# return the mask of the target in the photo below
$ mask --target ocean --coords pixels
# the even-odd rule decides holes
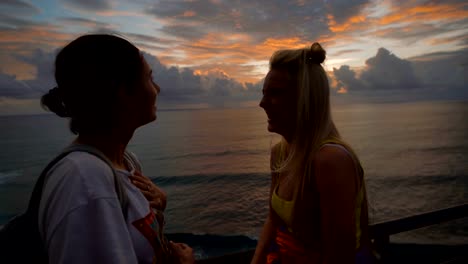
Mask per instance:
[[[166,233],[178,234],[185,240],[207,239],[211,241],[224,240],[229,237],[236,241],[230,250],[235,250],[254,247],[267,213],[270,175],[269,170],[269,149],[281,138],[267,131],[266,115],[261,108],[180,110],[159,111],[157,121],[137,130],[129,146],[142,162],[144,173],[167,192],[168,202],[166,213]],[[415,102],[411,103],[384,103],[338,104],[333,106],[333,118],[344,139],[352,145],[359,156],[364,167],[370,207],[370,222],[374,223],[457,205],[468,202],[468,102]],[[74,138],[69,131],[67,121],[50,114],[27,116],[0,116],[0,225],[5,223],[9,218],[25,209],[34,182],[48,161]],[[468,223],[467,218],[390,237],[392,242],[451,245],[468,243]]]

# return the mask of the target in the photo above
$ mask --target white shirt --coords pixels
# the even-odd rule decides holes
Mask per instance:
[[[91,154],[77,151],[69,154],[52,167],[47,174],[39,209],[39,229],[49,256],[49,263],[155,263],[153,247],[157,246],[154,237],[158,225],[148,202],[139,189],[134,186],[128,178],[133,172],[115,169],[128,196],[128,217],[125,221],[114,185],[114,178],[111,168],[103,161]]]

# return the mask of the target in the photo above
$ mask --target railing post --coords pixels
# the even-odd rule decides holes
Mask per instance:
[[[380,234],[376,236],[375,236],[373,240],[373,243],[374,251],[372,252],[375,258],[377,259],[378,263],[387,263],[386,260],[388,260],[388,249],[390,242],[390,238],[388,234]]]

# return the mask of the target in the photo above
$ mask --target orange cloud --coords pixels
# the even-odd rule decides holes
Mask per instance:
[[[15,30],[4,30],[0,31],[2,38],[0,38],[0,46],[4,54],[1,57],[2,64],[0,66],[1,71],[11,75],[15,75],[19,80],[34,79],[37,71],[34,66],[18,60],[15,55],[27,56],[32,54],[37,49],[41,49],[51,51],[64,45],[72,39],[75,35],[59,32],[56,27],[48,26],[31,26],[31,27]]]
[[[300,38],[296,37],[291,37],[293,38],[279,38],[281,39],[273,38],[269,38],[265,40],[262,44],[263,48],[273,49],[274,50],[283,49],[287,49],[302,48],[307,45]]]
[[[221,68],[224,70],[227,75],[240,81],[256,82],[263,77],[265,73],[258,73],[255,69],[256,65],[248,65],[249,62],[256,61],[264,61],[267,66],[268,60],[273,52],[279,49],[301,48],[311,44],[298,38],[286,38],[276,39],[270,38],[259,44],[253,44],[250,35],[239,34],[210,33],[197,41],[188,45],[178,47],[175,49],[180,49],[184,56],[172,57],[161,57],[161,61],[166,64],[178,65],[183,64],[193,64],[196,69],[203,68],[204,72]],[[196,73],[201,74],[202,70]]]
[[[182,44],[171,47],[155,54],[165,65],[179,65],[191,67],[195,70],[195,74],[202,75],[217,69],[223,69],[226,75],[241,82],[257,82],[264,77],[268,68],[268,63],[269,59],[274,52],[280,49],[294,49],[308,47],[314,41],[308,40],[304,40],[298,37],[280,38],[269,38],[260,43],[252,43],[253,39],[250,35],[242,34],[209,33],[195,42]],[[334,41],[334,37],[326,36],[318,38],[321,43],[329,43]],[[173,53],[181,54],[177,56],[165,56],[161,54],[175,54]]]
[[[466,35],[456,35],[458,36],[448,37],[444,37],[432,39],[427,40],[427,44],[435,46],[436,45],[447,44],[456,43],[454,44],[459,44],[463,45],[463,43],[467,43],[468,41],[468,36]]]
[[[55,48],[61,46],[70,41],[73,35],[68,33],[59,32],[57,27],[45,26],[34,26],[19,30],[6,30],[0,31],[2,38],[0,38],[0,43],[4,48],[4,44],[13,43],[22,43],[26,45],[36,46],[37,48],[46,47],[51,47]]]
[[[386,25],[394,23],[411,22],[429,21],[452,20],[464,19],[468,17],[468,10],[466,10],[466,4],[455,4],[451,5],[447,4],[443,4],[439,5],[419,6],[403,9],[394,7],[392,11],[389,15],[382,17],[375,22],[380,25]]]
[[[33,66],[29,64],[19,61],[13,57],[11,56],[0,55],[0,59],[2,62],[2,64],[0,64],[0,72],[5,73],[9,75],[16,76],[14,77],[18,80],[29,80],[34,79],[37,73],[37,69]]]
[[[193,17],[197,14],[193,11],[192,11],[188,10],[190,11],[186,11],[181,15],[184,17]]]
[[[339,94],[347,94],[348,92],[348,91],[347,87],[342,87],[336,92]]]
[[[106,10],[104,11],[97,11],[96,14],[97,15],[105,17],[116,17],[120,16],[133,17],[145,17],[145,14],[141,12],[131,11],[112,10]]]
[[[328,14],[327,16],[329,29],[334,33],[338,33],[348,31],[354,31],[358,29],[357,27],[360,26],[361,29],[367,21],[365,16],[361,15],[359,15],[351,17],[345,22],[341,24],[337,24],[336,20],[332,14]]]
[[[330,82],[330,88],[334,90],[339,94],[344,94],[348,93],[348,87],[343,85],[342,83],[339,83],[336,78],[333,72],[334,71],[327,71],[328,78]],[[339,87],[340,85],[341,84],[341,87]]]

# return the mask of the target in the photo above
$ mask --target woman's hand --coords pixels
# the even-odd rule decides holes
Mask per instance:
[[[171,241],[170,242],[170,243],[173,249],[173,251],[178,258],[180,264],[194,264],[195,262],[195,258],[193,253],[193,249],[187,245],[183,243],[175,243]]]
[[[154,184],[149,178],[141,174],[141,172],[137,171],[133,175],[129,177],[132,183],[138,188],[139,188],[145,197],[149,202],[152,208],[163,211],[166,207],[167,201],[166,193],[161,189]]]

